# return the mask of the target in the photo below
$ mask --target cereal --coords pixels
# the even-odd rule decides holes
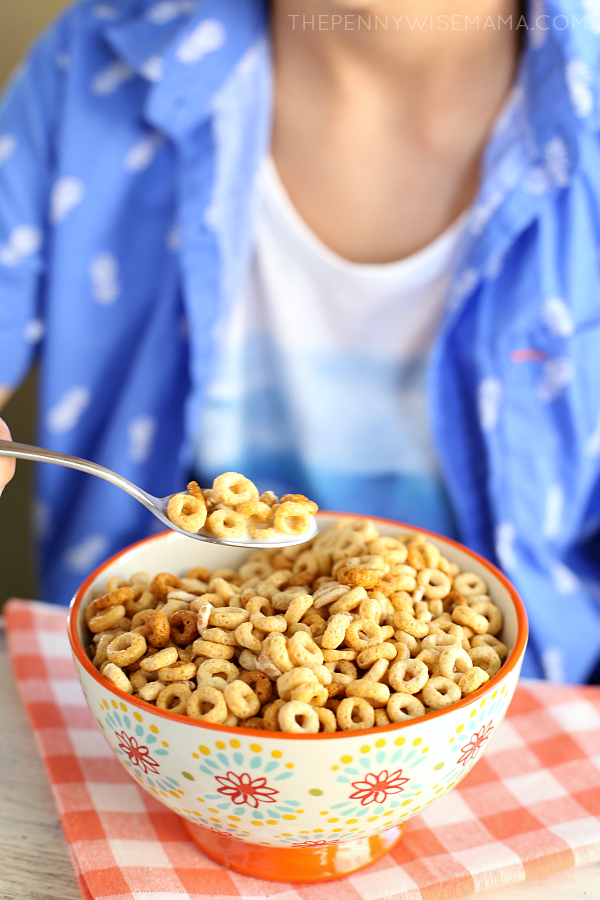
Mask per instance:
[[[271,490],[260,495],[252,481],[237,472],[227,472],[215,478],[212,489],[201,490],[197,482],[191,481],[187,486],[187,493],[183,492],[172,495],[168,501],[167,516],[174,525],[190,533],[197,533],[204,527],[208,533],[224,539],[234,540],[247,536],[254,540],[267,541],[278,538],[281,534],[299,536],[309,533],[311,524],[310,517],[318,511],[318,505],[301,494],[286,494],[280,501]],[[294,574],[296,584],[311,583],[317,573],[318,566],[314,565],[308,573],[304,568]],[[194,579],[194,575],[190,574],[186,580]]]
[[[399,538],[380,537],[373,523],[345,518],[306,545],[252,552],[238,570],[195,568],[182,575],[137,573],[128,582],[119,577],[110,578],[84,611],[93,639],[89,649],[93,664],[114,685],[165,712],[229,726],[296,733],[350,731],[405,721],[446,707],[474,693],[498,673],[509,651],[502,639],[502,614],[490,597],[485,580],[448,562],[424,535],[407,534]],[[295,495],[259,499],[245,481],[233,478],[224,487],[235,493],[236,509],[225,508],[220,492],[200,492],[211,516],[248,518],[291,507],[304,503],[303,515],[309,515],[306,498]],[[199,486],[189,483],[189,496],[198,498]],[[246,490],[254,496],[240,500]]]
[[[207,509],[206,504],[202,495],[198,496],[182,493],[177,493],[169,498],[166,512],[167,516],[173,524],[186,531],[192,533],[197,533],[205,524],[207,517]]]
[[[318,733],[320,724],[319,718],[314,708],[307,703],[297,700],[291,700],[281,706],[278,712],[278,719],[281,730],[285,732],[298,733]]]

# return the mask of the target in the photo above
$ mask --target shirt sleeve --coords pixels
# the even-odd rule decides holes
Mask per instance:
[[[17,386],[26,373],[44,330],[42,291],[45,272],[48,230],[48,200],[51,188],[55,143],[55,135],[62,85],[68,60],[64,47],[66,35],[63,23],[59,23],[40,39],[14,74],[0,105],[0,386]]]

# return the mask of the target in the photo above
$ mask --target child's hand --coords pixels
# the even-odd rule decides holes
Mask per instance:
[[[12,479],[15,469],[15,459],[4,457],[0,457],[0,495],[5,485]],[[9,430],[4,421],[0,418],[0,439],[7,440],[12,440],[11,435]]]

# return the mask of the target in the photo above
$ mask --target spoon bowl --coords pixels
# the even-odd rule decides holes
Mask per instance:
[[[173,495],[162,498],[155,497],[113,471],[90,461],[49,450],[15,442],[0,440],[0,456],[44,462],[71,468],[91,474],[111,483],[125,491],[141,503],[168,528],[190,538],[210,543],[236,547],[246,547],[255,549],[268,548],[282,548],[308,542],[318,534],[319,527],[314,516],[310,516],[310,528],[307,534],[287,537],[282,533],[281,538],[263,541],[251,538],[246,534],[236,539],[226,539],[214,536],[203,528],[195,533],[188,532],[173,523],[166,514],[169,501]]]

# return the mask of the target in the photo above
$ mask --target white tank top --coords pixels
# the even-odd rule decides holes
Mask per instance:
[[[269,158],[261,171],[258,224],[252,263],[220,348],[220,356],[199,433],[198,472],[206,484],[218,473],[235,469],[258,481],[259,488],[306,493],[326,508],[391,516],[447,533],[453,530],[452,518],[437,468],[428,423],[425,375],[427,358],[439,326],[463,223],[463,217],[425,248],[403,260],[386,264],[357,264],[340,257],[321,242],[296,212]]]

